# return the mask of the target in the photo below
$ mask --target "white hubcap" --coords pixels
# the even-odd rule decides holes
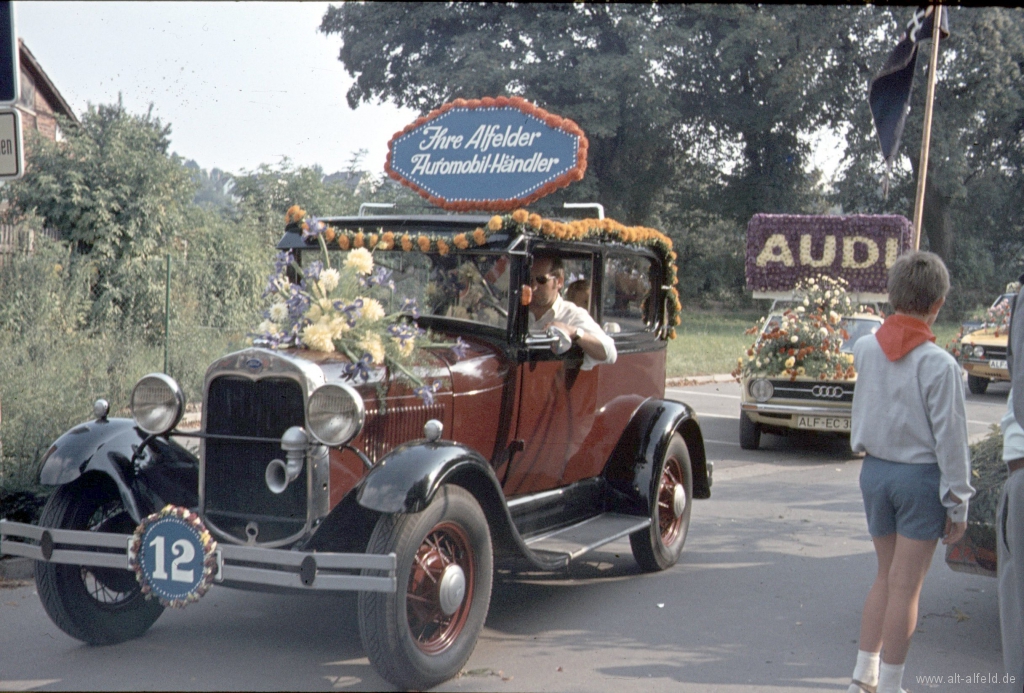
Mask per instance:
[[[685,510],[686,506],[686,497],[685,492],[681,485],[677,484],[675,487],[673,494],[673,508],[674,516],[677,518],[681,517]]]
[[[445,568],[439,584],[439,596],[440,606],[445,616],[450,616],[456,612],[464,600],[466,591],[466,580],[464,571],[459,565],[453,564]]]

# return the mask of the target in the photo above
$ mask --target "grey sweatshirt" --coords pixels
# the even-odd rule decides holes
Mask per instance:
[[[970,483],[970,461],[964,391],[960,367],[951,355],[931,342],[923,343],[895,362],[887,358],[875,336],[862,337],[854,346],[855,368],[857,372],[852,408],[851,447],[856,452],[864,452],[880,459],[896,462],[918,464],[938,464],[941,472],[939,498],[947,510],[947,517],[955,523],[967,520],[968,500],[975,492]],[[950,497],[951,492],[963,502],[958,503]]]

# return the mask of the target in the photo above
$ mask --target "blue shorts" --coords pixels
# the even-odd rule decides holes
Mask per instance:
[[[940,472],[938,464],[914,464],[893,462],[866,455],[863,462],[860,477],[860,482],[870,535],[875,538],[886,536],[896,533],[907,538],[918,540],[932,540],[941,538],[945,532],[946,510],[939,498]]]

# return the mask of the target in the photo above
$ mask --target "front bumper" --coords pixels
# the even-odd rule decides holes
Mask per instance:
[[[256,585],[302,590],[379,592],[392,593],[396,591],[396,554],[321,553],[221,544],[216,549],[217,564],[214,583],[230,583],[237,586]],[[133,535],[46,528],[28,524],[0,520],[0,554],[20,556],[44,562],[123,569],[129,569],[128,554]],[[387,571],[386,576],[367,576],[350,574],[355,570]]]
[[[962,364],[963,369],[971,375],[978,377],[983,377],[998,381],[1009,381],[1009,371],[1004,368],[993,367],[989,361],[980,361],[964,360]]]

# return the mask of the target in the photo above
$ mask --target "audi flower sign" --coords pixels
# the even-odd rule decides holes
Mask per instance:
[[[746,237],[745,273],[747,289],[756,293],[789,292],[802,280],[821,274],[845,279],[851,292],[885,294],[888,270],[899,255],[910,249],[912,227],[909,220],[899,215],[856,215],[840,216],[818,215],[757,214],[749,222]]]
[[[518,97],[498,97],[475,100],[455,99],[414,122],[392,138],[385,167],[388,175],[414,190],[433,204],[445,209],[460,211],[482,210],[507,211],[523,206],[582,178],[585,170],[588,142],[582,130],[571,120],[558,117]]]

